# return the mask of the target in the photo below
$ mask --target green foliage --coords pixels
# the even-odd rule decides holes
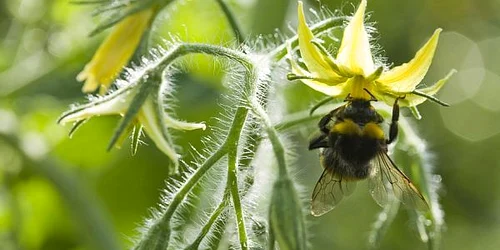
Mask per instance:
[[[399,62],[407,61],[424,35],[437,26],[458,31],[443,34],[444,47],[459,43],[465,59],[457,59],[449,53],[436,58],[437,67],[430,75],[441,75],[453,66],[460,70],[440,97],[452,107],[438,109],[431,101],[420,110],[424,120],[413,123],[401,117],[399,140],[393,148],[394,159],[410,177],[430,203],[430,211],[403,210],[395,197],[383,208],[376,207],[362,183],[356,193],[332,212],[319,218],[309,217],[309,195],[321,171],[317,154],[306,152],[307,137],[317,130],[316,121],[339,104],[310,108],[324,97],[299,84],[287,82],[287,47],[297,48],[297,37],[283,28],[295,21],[294,1],[234,1],[222,0],[74,1],[77,5],[62,1],[30,1],[10,0],[0,3],[0,189],[0,249],[277,249],[359,249],[364,247],[386,249],[474,249],[482,242],[482,249],[495,249],[498,244],[498,195],[491,191],[499,188],[496,154],[499,130],[492,125],[499,112],[486,92],[496,93],[497,59],[492,57],[499,38],[480,41],[500,34],[494,30],[495,1],[435,2],[370,2],[371,20],[377,21],[384,37],[377,37],[389,56]],[[68,104],[83,101],[80,86],[74,79],[113,25],[144,8],[156,8],[155,19],[131,62],[106,96],[91,95],[85,104],[72,106],[66,115],[97,106],[126,92],[131,100],[126,109],[112,117],[90,117],[76,121],[72,128],[59,126],[56,121]],[[315,1],[309,1],[314,21],[309,25],[326,50],[336,52],[346,16],[326,10],[339,8],[339,1],[324,1],[320,8]],[[175,154],[167,155],[151,132],[136,119],[145,104],[151,105],[160,136]],[[483,11],[464,24],[461,16],[453,16],[473,6]],[[465,122],[457,107],[490,115]],[[204,121],[207,130],[182,131],[200,127],[183,121]],[[130,139],[131,149],[106,151],[106,147],[126,145]],[[346,4],[341,10],[348,16],[354,8]],[[476,78],[484,70],[491,79]],[[389,118],[387,107],[376,107]],[[410,43],[401,43],[401,37],[410,37]],[[439,199],[442,185],[447,195]],[[477,87],[463,84],[477,81]]]

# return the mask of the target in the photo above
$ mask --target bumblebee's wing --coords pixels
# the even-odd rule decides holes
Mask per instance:
[[[312,195],[311,214],[314,216],[320,216],[326,213],[331,210],[341,201],[344,196],[349,196],[354,190],[357,182],[344,180],[343,181],[342,176],[337,175],[330,170],[326,168],[323,172],[314,189]]]
[[[389,195],[392,194],[399,200],[408,207],[424,211],[429,209],[428,204],[423,196],[404,173],[400,170],[399,170],[395,164],[385,152],[381,151],[377,155],[372,162],[373,172],[369,182],[370,192],[375,201],[381,206],[386,205],[389,200]]]

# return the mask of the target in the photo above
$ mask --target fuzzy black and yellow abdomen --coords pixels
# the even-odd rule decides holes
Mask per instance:
[[[346,119],[335,123],[331,130],[331,134],[336,134],[350,136],[356,136],[362,138],[381,140],[385,139],[384,138],[384,133],[382,129],[379,124],[372,122],[367,123],[362,126],[350,119]]]
[[[337,123],[332,127],[329,139],[330,147],[323,149],[321,160],[323,167],[332,171],[336,174],[348,179],[364,179],[369,176],[371,168],[370,162],[381,149],[385,140],[382,128],[377,123],[371,123],[361,126],[351,120],[347,119]]]

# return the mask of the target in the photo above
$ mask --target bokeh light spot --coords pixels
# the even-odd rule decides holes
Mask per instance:
[[[440,93],[439,98],[450,104],[456,104],[473,97],[480,88],[485,74],[483,59],[479,46],[472,40],[462,34],[455,32],[446,32],[441,35],[439,44],[431,70],[432,79],[439,79],[453,68],[458,71],[443,88]]]
[[[486,71],[486,76],[483,81],[481,89],[477,92],[473,99],[474,102],[482,107],[491,111],[500,111],[500,76],[490,71]]]
[[[492,112],[476,104],[475,101],[470,100],[462,102],[451,107],[444,107],[440,108],[441,117],[446,128],[451,132],[465,140],[475,142],[487,139],[500,133],[500,112]]]

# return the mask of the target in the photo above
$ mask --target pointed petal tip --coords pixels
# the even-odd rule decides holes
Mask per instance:
[[[358,18],[360,17],[364,19],[364,15],[366,10],[367,2],[367,0],[362,0],[359,5],[354,16],[354,18]]]
[[[358,8],[346,27],[343,34],[342,41],[337,56],[337,61],[348,69],[354,74],[366,76],[374,72],[375,68],[370,47],[370,37],[365,27],[364,22],[367,0],[362,0],[358,7]]]
[[[420,120],[422,119],[422,117],[417,107],[416,106],[413,106],[409,107],[411,111],[411,112],[415,119]]]
[[[302,26],[307,25],[306,23],[305,16],[303,8],[303,4],[302,1],[299,1],[298,3],[298,7],[297,11],[298,15],[298,23],[299,27]]]
[[[300,20],[301,16],[304,16],[303,11],[303,3],[302,1],[298,1],[297,6],[298,16]]]
[[[360,6],[358,8],[359,10],[362,6],[362,8],[366,9],[367,4],[367,0],[363,0],[360,2]]]
[[[437,28],[433,33],[430,39],[428,40],[432,40],[434,39],[436,40],[436,44],[439,38],[439,36],[443,30],[442,28]]]
[[[205,131],[207,127],[205,123],[203,122],[199,122],[201,123],[187,123],[190,125],[187,127],[185,127],[185,130],[193,130],[200,129],[204,131]]]

